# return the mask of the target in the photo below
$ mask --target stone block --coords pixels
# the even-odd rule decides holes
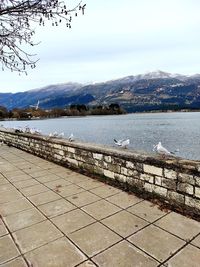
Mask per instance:
[[[126,167],[126,160],[119,158],[113,157],[113,161],[112,161],[114,165],[118,165],[122,167]]]
[[[95,173],[100,175],[104,175],[104,171],[101,167],[97,166],[94,166],[94,171]]]
[[[103,175],[112,179],[116,178],[115,177],[115,173],[108,170],[104,170],[103,173],[105,174]]]
[[[62,150],[58,150],[58,152],[57,153],[62,156],[64,156],[64,151]]]
[[[145,174],[146,173],[147,173],[159,176],[163,176],[163,169],[161,168],[150,165],[148,165],[144,164],[143,166]]]
[[[105,162],[110,163],[112,162],[112,157],[110,156],[104,156],[104,158]]]
[[[173,180],[177,179],[177,172],[169,169],[164,169],[164,177],[165,177],[169,179],[173,179]]]
[[[107,164],[107,169],[115,173],[119,173],[120,175],[121,171],[120,165],[111,164]]]
[[[68,147],[68,152],[75,153],[75,148],[72,147]]]
[[[153,192],[161,196],[166,197],[167,195],[167,189],[159,186],[153,185]]]
[[[178,183],[177,188],[178,191],[192,195],[194,194],[194,187],[192,185],[185,183]]]
[[[148,182],[152,184],[154,184],[154,176],[146,174],[141,174],[140,177],[140,179]]]
[[[138,178],[128,177],[127,178],[127,182],[129,185],[137,187],[139,189],[144,188],[145,181],[137,179]]]
[[[186,174],[182,173],[179,173],[178,176],[178,180],[183,183],[187,183],[193,185],[195,185],[195,180],[193,175]]]
[[[136,163],[135,162],[134,167],[138,172],[143,172],[143,164],[141,163]]]
[[[162,186],[166,188],[171,189],[176,191],[176,181],[174,180],[162,178]]]
[[[127,173],[129,177],[130,176],[135,177],[139,179],[140,177],[140,173],[138,171],[134,170],[131,170],[129,168]]]
[[[77,160],[66,157],[65,160],[66,161],[73,165],[74,165],[78,166],[79,162]]]
[[[127,176],[120,174],[114,174],[114,178],[119,181],[125,183],[126,183],[127,179]]]
[[[103,158],[103,154],[93,153],[93,158],[98,160],[102,160]]]
[[[195,184],[200,187],[200,177],[199,176],[195,176],[194,178],[195,180]]]
[[[144,189],[148,192],[153,192],[153,185],[148,183],[145,183],[144,185]]]
[[[61,149],[61,145],[59,144],[55,144],[52,146],[56,149]],[[40,145],[36,144],[36,148],[37,147]]]
[[[193,198],[194,197],[185,196],[185,203],[187,206],[195,208],[200,210],[200,200]]]
[[[129,161],[127,161],[126,164],[126,168],[134,169],[134,163],[133,163]]]
[[[62,160],[64,158],[60,155],[56,154],[54,154],[54,158],[58,160]]]
[[[172,191],[168,191],[167,196],[169,200],[172,200],[177,202],[180,203],[184,204],[185,202],[185,196],[182,194]]]
[[[200,198],[200,188],[199,187],[195,187],[195,197]]]
[[[127,168],[123,167],[121,167],[121,173],[122,175],[126,175],[127,177],[128,173],[128,172]]]
[[[162,183],[162,177],[156,176],[155,177],[155,183],[156,185],[160,185],[161,187]]]

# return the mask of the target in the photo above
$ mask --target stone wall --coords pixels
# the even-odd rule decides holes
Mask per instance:
[[[181,207],[185,210],[190,210],[198,216],[200,216],[200,161],[194,161],[173,157],[163,159],[157,155],[141,153],[125,149],[116,149],[98,145],[76,142],[71,142],[61,139],[50,138],[46,136],[20,133],[16,133],[12,130],[0,128],[0,139],[7,144],[18,148],[46,159],[77,170],[80,172],[87,172],[87,174],[100,178],[121,186],[127,189],[141,194],[145,194],[151,197],[157,197],[161,200],[177,207]]]

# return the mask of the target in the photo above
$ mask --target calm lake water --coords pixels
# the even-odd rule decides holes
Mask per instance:
[[[129,138],[131,143],[129,147],[138,150],[152,152],[153,146],[161,141],[164,146],[171,151],[179,149],[178,156],[190,159],[196,159],[200,160],[200,112],[187,113],[181,112],[179,113],[160,113],[138,114],[132,114],[113,116],[99,116],[77,117],[72,117],[43,120],[21,121],[5,121],[1,123],[6,127],[23,126],[27,125],[31,127],[35,127],[41,130],[43,134],[48,134],[55,131],[64,133],[67,138],[72,132],[76,139],[81,141],[108,145],[114,147],[113,138],[118,139]]]

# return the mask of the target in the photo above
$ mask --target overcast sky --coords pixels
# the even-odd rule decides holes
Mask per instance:
[[[84,17],[81,15],[74,19],[71,30],[61,27],[37,27],[34,39],[42,42],[37,46],[31,48],[33,53],[37,53],[37,57],[40,59],[35,69],[29,71],[28,76],[22,75],[8,71],[0,72],[0,92],[19,92],[41,87],[52,84],[65,83],[70,81],[83,83],[104,81],[121,77],[143,73],[156,70],[161,70],[174,73],[189,74],[200,73],[200,0],[122,0],[83,0],[87,5]],[[77,1],[70,1],[72,6]]]

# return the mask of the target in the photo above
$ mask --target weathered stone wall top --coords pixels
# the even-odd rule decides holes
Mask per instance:
[[[194,209],[196,213],[200,215],[200,161],[196,161],[188,160],[176,157],[168,157],[164,159],[158,155],[150,154],[133,150],[113,148],[105,146],[79,142],[70,142],[64,139],[50,138],[48,136],[36,135],[21,133],[15,133],[14,130],[0,128],[0,140],[2,140],[7,144],[29,152],[44,158],[58,163],[65,166],[77,169],[79,171],[87,171],[88,174],[95,175],[121,185],[126,188],[140,192],[158,196],[171,203]]]

